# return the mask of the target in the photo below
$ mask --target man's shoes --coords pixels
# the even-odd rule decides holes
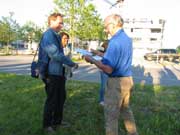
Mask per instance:
[[[66,128],[70,127],[70,124],[68,122],[62,121],[61,124],[54,125],[53,128],[55,130],[59,130],[61,128]]]
[[[70,124],[68,122],[62,121],[60,126],[64,128],[66,128],[70,127]]]
[[[69,77],[72,78],[73,77],[73,73],[71,72],[70,71]]]
[[[49,126],[49,127],[44,128],[44,132],[45,132],[49,134],[54,134],[55,133],[55,129],[53,127]]]
[[[55,130],[59,130],[61,128],[69,128],[70,126],[70,124],[68,122],[62,121],[61,124],[54,125],[53,128]]]

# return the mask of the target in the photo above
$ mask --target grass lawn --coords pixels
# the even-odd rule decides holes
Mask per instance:
[[[0,76],[0,135],[44,135],[42,128],[42,114],[45,97],[44,87],[42,82],[37,79],[33,79],[28,76],[19,76],[12,74],[7,74],[1,73]],[[133,110],[138,129],[139,135],[180,135],[180,87],[163,87],[159,86],[147,85],[143,86],[136,84],[131,100],[131,106]],[[67,99],[65,104],[64,119],[71,124],[71,128],[62,128],[57,131],[56,135],[105,135],[104,128],[104,122],[103,109],[98,103],[98,95],[99,83],[94,83],[75,81],[68,81],[67,86]],[[120,128],[122,135],[126,135],[126,132],[121,118],[120,121]]]

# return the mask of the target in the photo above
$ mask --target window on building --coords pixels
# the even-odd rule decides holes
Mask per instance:
[[[131,28],[131,32],[133,32],[133,28]]]
[[[141,41],[142,39],[143,38],[135,37],[134,36],[133,41],[138,42],[136,41]]]
[[[151,33],[160,33],[161,31],[161,29],[159,28],[152,28],[151,31]]]
[[[157,38],[150,38],[150,41],[157,41]]]

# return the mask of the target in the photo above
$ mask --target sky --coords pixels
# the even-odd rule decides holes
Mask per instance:
[[[180,31],[180,18],[178,14],[180,13],[180,0],[124,0],[124,2],[123,6],[119,8],[118,6],[111,8],[111,6],[105,2],[103,2],[107,0],[95,0],[93,1],[100,1],[98,2],[102,4],[95,4],[98,10],[100,11],[103,18],[108,15],[112,13],[118,13],[124,18],[139,18],[160,19],[164,19],[166,20],[164,34],[164,38],[163,42],[164,46],[170,48],[174,48],[178,46],[176,45],[180,45],[180,37],[179,39]],[[116,0],[108,0],[109,1],[115,4]]]
[[[107,0],[92,0],[92,1],[96,6],[98,11],[103,19],[108,15],[112,13],[117,13],[122,15],[122,17],[129,18],[127,17],[136,18],[157,18],[166,19],[166,25],[165,23],[166,32],[165,30],[166,36],[166,43],[168,44],[172,43],[173,44],[180,44],[180,37],[179,39],[180,31],[180,18],[178,14],[180,13],[180,0],[124,0],[124,4],[122,7],[116,6],[111,8],[111,5],[106,2]],[[40,26],[44,25],[47,19],[48,14],[52,11],[54,6],[53,1],[54,0],[0,0],[0,17],[3,16],[8,16],[10,11],[11,12],[15,12],[14,17],[17,21],[19,24],[23,25],[26,21],[31,20],[37,24],[39,26]],[[108,0],[109,1],[113,4],[117,1],[115,0]]]
[[[14,17],[15,21],[16,19],[18,23],[22,25],[26,22],[30,20],[31,20],[36,23],[36,24],[40,26],[45,24],[44,23],[46,22],[47,18],[47,16],[53,8],[54,4],[53,5],[53,0],[0,0],[0,17],[3,16],[9,16],[9,12],[13,12],[15,13],[13,17]]]
[[[129,16],[132,17],[147,17],[170,18],[176,18],[180,19],[180,17],[176,16],[179,13],[180,9],[180,0],[124,0],[124,5],[120,10],[118,6],[111,8],[110,7],[112,6],[105,2],[106,0],[92,0],[92,2],[96,5],[97,9],[103,18],[107,15],[111,13],[118,13],[123,14],[123,17]],[[8,16],[9,12],[13,11],[15,13],[14,17],[20,24],[24,24],[27,20],[31,20],[33,21],[39,25],[43,24],[44,22],[47,18],[47,16],[53,8],[54,5],[53,0],[0,0],[0,16]],[[111,2],[112,4],[116,2],[116,0],[107,0]]]

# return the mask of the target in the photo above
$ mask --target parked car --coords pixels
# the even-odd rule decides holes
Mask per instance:
[[[177,52],[176,49],[157,49],[159,50],[154,51],[156,52],[146,53],[144,56],[145,59],[150,61],[153,60],[157,60],[161,62],[163,62],[165,60],[171,61],[171,62],[176,60],[180,61],[180,56]]]

